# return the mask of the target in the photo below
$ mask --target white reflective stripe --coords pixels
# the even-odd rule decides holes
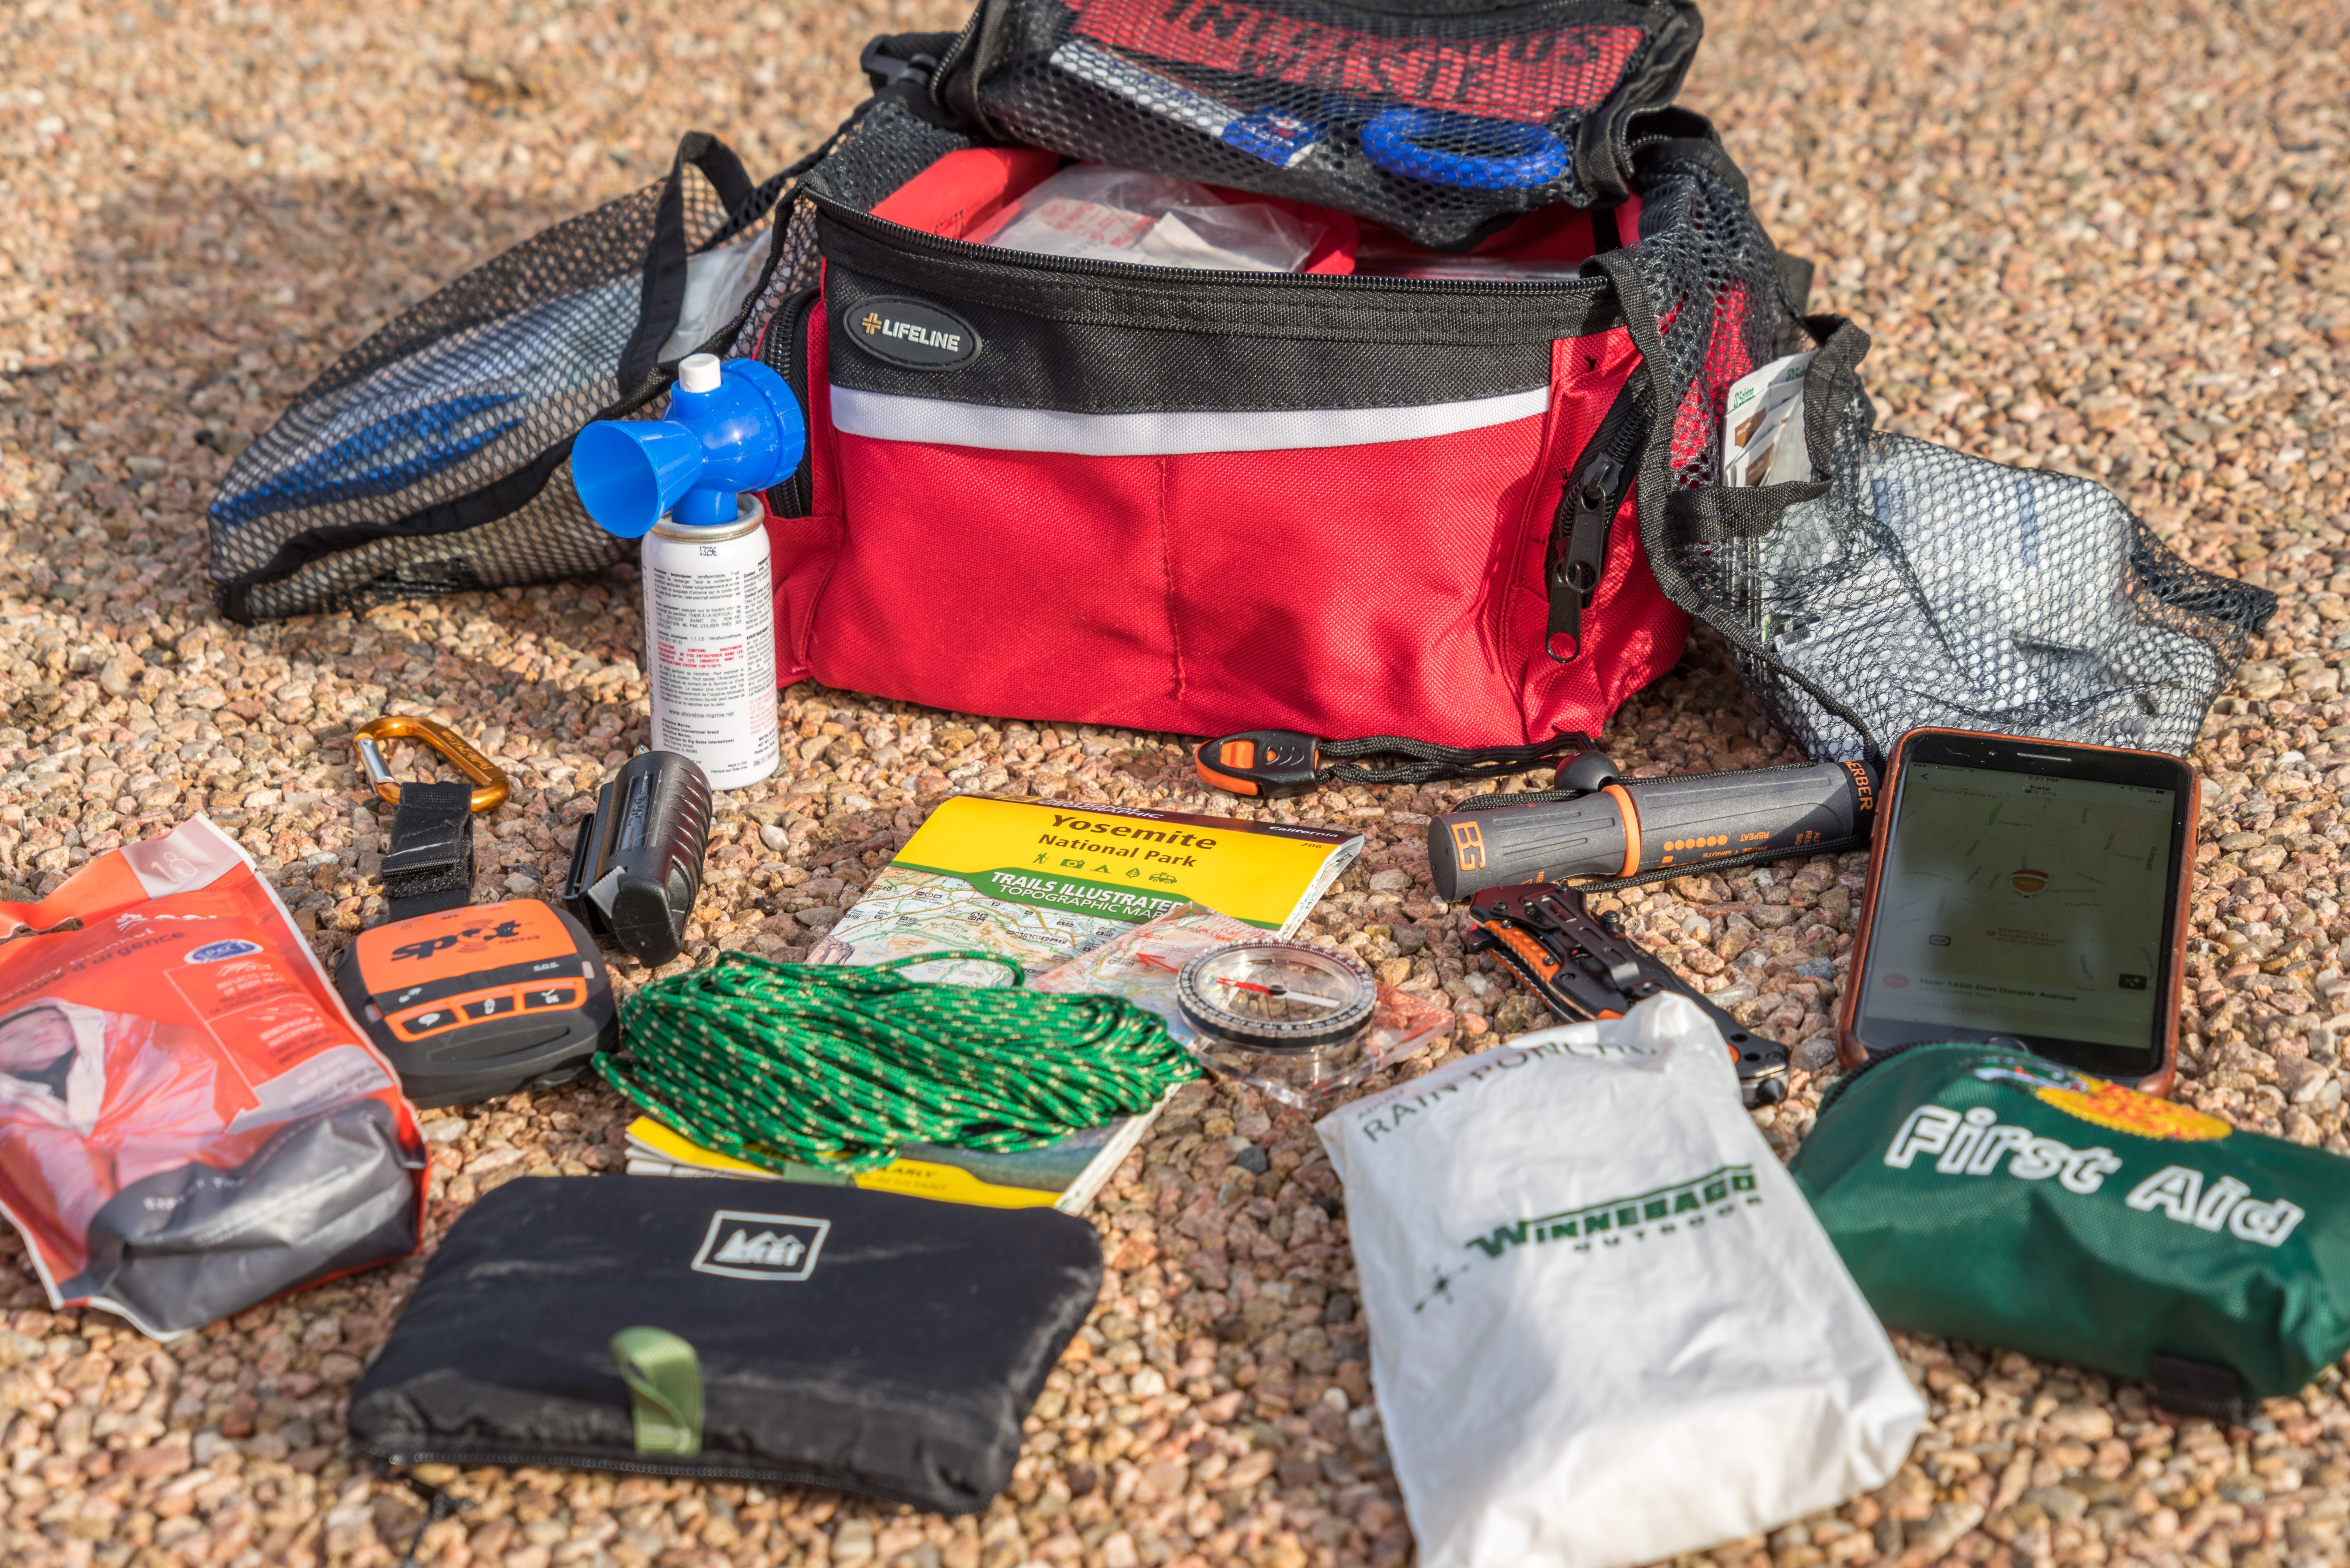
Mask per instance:
[[[852,389],[835,385],[830,389],[832,421],[840,431],[873,439],[1014,451],[1116,456],[1300,449],[1371,444],[1438,436],[1506,423],[1544,413],[1550,396],[1546,388],[1461,401],[1400,408],[1289,410],[1189,411],[1097,414],[990,406]]]

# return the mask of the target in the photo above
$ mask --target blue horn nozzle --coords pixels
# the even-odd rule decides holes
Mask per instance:
[[[586,426],[576,439],[570,459],[575,488],[588,514],[607,531],[620,537],[640,537],[669,514],[684,526],[716,526],[734,522],[740,493],[768,488],[795,471],[806,445],[806,425],[795,398],[781,375],[756,360],[734,359],[717,366],[712,356],[693,356],[684,362],[665,418],[660,421],[597,421]]]

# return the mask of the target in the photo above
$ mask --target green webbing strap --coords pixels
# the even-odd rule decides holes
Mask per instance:
[[[641,987],[623,1006],[626,1055],[598,1054],[596,1064],[615,1087],[647,1112],[703,1146],[772,1170],[802,1161],[851,1173],[887,1165],[908,1142],[1000,1152],[1029,1148],[1149,1109],[1200,1068],[1154,1013],[1118,996],[1025,992],[1018,965],[989,951],[932,951],[871,967],[785,964],[743,952],[723,952],[716,963]],[[998,964],[1013,973],[1012,989],[918,983],[895,971],[908,965],[962,960]]]
[[[631,1395],[636,1451],[640,1454],[692,1457],[700,1452],[702,1436],[703,1389],[696,1352],[685,1339],[658,1327],[638,1326],[622,1330],[610,1340],[610,1349]]]

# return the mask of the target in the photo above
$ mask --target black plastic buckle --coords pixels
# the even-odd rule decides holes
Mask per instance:
[[[411,783],[401,787],[380,873],[386,906],[385,920],[395,921],[464,907],[470,903],[473,871],[473,815],[469,802],[470,787],[461,784]]]
[[[2174,1415],[2202,1417],[2224,1425],[2246,1426],[2257,1412],[2255,1403],[2246,1397],[2241,1376],[2233,1368],[2181,1356],[2157,1353],[2147,1356],[2147,1369],[2155,1406]]]
[[[1238,733],[1202,742],[1194,753],[1195,769],[1202,782],[1212,787],[1255,799],[1278,799],[1310,792],[1328,778],[1328,770],[1323,766],[1317,739],[1303,732],[1281,730],[1262,730]]]
[[[919,52],[904,58],[889,53],[887,49],[901,41],[897,35],[876,36],[866,44],[860,55],[859,68],[867,74],[875,91],[910,79],[927,89],[938,67],[939,61],[930,54]]]

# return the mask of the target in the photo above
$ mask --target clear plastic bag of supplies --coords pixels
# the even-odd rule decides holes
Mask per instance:
[[[1424,1568],[1607,1568],[1691,1552],[1766,1530],[1883,1483],[1901,1463],[1926,1407],[1811,1210],[1743,1110],[1727,1047],[1692,1003],[1668,994],[1616,1019],[1541,1031],[1451,1064],[1327,1116],[1316,1127],[1346,1186],[1347,1210],[1371,1338],[1373,1386]]]
[[[1062,171],[1039,183],[1005,210],[993,227],[973,238],[992,247],[1046,254],[1186,268],[1295,272],[1303,265],[1326,231],[1263,203],[1227,204],[1199,184],[1149,173],[1083,165]]]
[[[117,1312],[158,1338],[196,1328],[286,1291],[412,1252],[420,1241],[426,1160],[421,1137],[391,1069],[348,1015],[275,893],[235,844],[200,816],[166,835],[99,856],[40,903],[0,903],[0,1210],[21,1234],[53,1305],[92,1305]]]

